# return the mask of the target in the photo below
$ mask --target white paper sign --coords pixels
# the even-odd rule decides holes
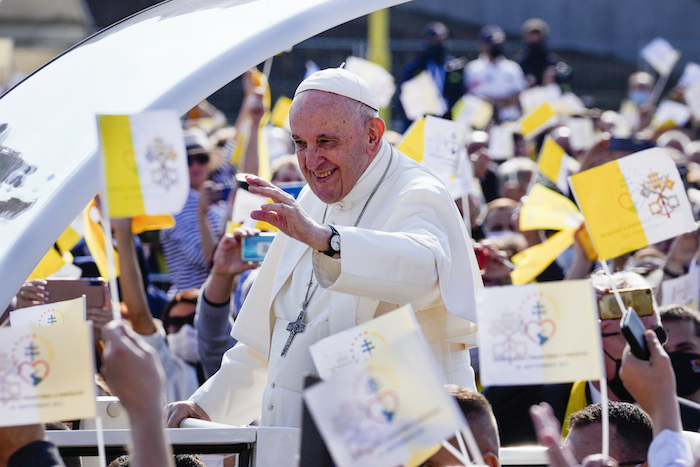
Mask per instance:
[[[10,312],[10,322],[12,327],[55,325],[77,322],[84,322],[86,318],[86,313],[85,296],[71,300],[63,301],[44,305],[40,305],[18,309]]]
[[[674,49],[669,42],[662,38],[656,38],[643,48],[640,54],[659,74],[664,75],[670,74],[673,68],[680,57],[680,52]]]
[[[682,75],[678,83],[686,87],[700,80],[700,65],[696,63],[692,62],[688,62],[685,67]]]
[[[437,173],[452,175],[456,174],[459,163],[459,157],[463,148],[464,133],[457,123],[449,120],[428,115],[425,119],[424,138],[424,152],[422,164]]]
[[[668,100],[664,100],[658,106],[652,121],[652,126],[659,127],[671,122],[676,126],[682,127],[687,123],[690,117],[690,111],[687,106],[678,102]]]
[[[698,309],[700,293],[700,269],[697,268],[687,274],[676,278],[665,280],[661,283],[661,306],[676,304],[689,306],[694,309]]]
[[[583,118],[576,117],[568,119],[567,126],[569,127],[570,131],[569,143],[572,149],[576,151],[587,150],[591,148],[595,142],[595,132],[593,119],[587,118]]]
[[[690,85],[685,89],[684,96],[685,101],[689,108],[692,114],[696,119],[700,119],[700,80]]]
[[[442,381],[436,371],[437,366],[419,332],[412,332],[365,360],[363,365],[347,367],[335,373],[333,377],[310,387],[304,393],[305,401],[337,467],[379,467],[420,464],[431,454],[429,450],[450,437],[466,423],[453,398],[442,387]]]
[[[481,382],[485,385],[511,385],[550,384],[584,380],[598,380],[601,374],[600,361],[601,348],[595,344],[598,340],[597,310],[594,304],[594,295],[589,281],[582,280],[503,287],[488,287],[481,292],[477,307],[479,327],[479,361]]]
[[[358,57],[350,56],[346,60],[345,69],[359,76],[364,79],[372,90],[378,103],[381,108],[387,107],[390,103],[393,96],[396,90],[396,86],[392,75],[380,65]]]
[[[495,125],[490,129],[489,136],[489,157],[493,160],[504,160],[513,157],[515,153],[515,149],[512,129],[506,125]]]
[[[424,71],[415,77],[405,82],[401,86],[401,90],[400,99],[406,115],[409,120],[415,120],[425,115],[444,115],[447,110],[446,104],[441,94],[429,73]]]

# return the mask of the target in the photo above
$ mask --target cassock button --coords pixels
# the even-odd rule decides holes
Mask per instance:
[[[273,404],[270,404],[267,406],[268,410],[273,410],[274,406]]]

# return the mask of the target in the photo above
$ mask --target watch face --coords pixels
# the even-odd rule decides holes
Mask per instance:
[[[338,234],[334,234],[331,238],[330,241],[330,245],[332,249],[338,252],[340,251],[340,237]]]

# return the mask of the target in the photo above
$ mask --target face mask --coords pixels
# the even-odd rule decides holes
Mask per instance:
[[[501,45],[492,45],[488,54],[490,57],[495,58],[503,54],[503,49]]]
[[[199,360],[198,353],[197,337],[196,330],[189,324],[185,324],[175,333],[167,334],[167,341],[171,352],[180,358],[190,363],[195,363]]]
[[[609,358],[614,361],[616,365],[615,374],[612,379],[607,381],[609,389],[618,397],[621,401],[626,402],[634,403],[635,401],[631,394],[627,390],[624,385],[620,377],[619,373],[622,362],[622,359],[616,359],[612,358],[608,352],[604,350],[605,355]]]
[[[669,354],[676,378],[677,394],[684,397],[692,395],[700,389],[700,355],[691,353],[678,352],[674,352]]]
[[[638,105],[643,105],[649,100],[651,93],[647,91],[638,90],[636,91],[631,91],[628,96],[629,100],[630,100]]]

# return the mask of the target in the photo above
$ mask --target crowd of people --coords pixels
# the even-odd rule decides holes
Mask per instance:
[[[271,106],[254,70],[245,75],[246,95],[235,125],[228,125],[222,114],[205,101],[183,118],[191,187],[184,209],[174,217],[176,225],[155,235],[133,236],[131,219],[113,219],[114,244],[119,254],[121,311],[125,322],[111,322],[111,304],[87,310],[94,323],[100,392],[119,396],[130,417],[134,443],[129,466],[174,465],[163,432],[164,422],[175,428],[187,416],[235,425],[255,424],[301,428],[303,375],[316,373],[308,348],[319,340],[410,303],[438,365],[471,426],[485,463],[497,467],[499,447],[539,443],[548,447],[552,464],[560,467],[601,462],[610,465],[692,465],[699,458],[700,402],[700,311],[696,310],[699,284],[694,284],[694,303],[659,304],[663,283],[697,270],[699,254],[697,230],[609,261],[617,289],[652,291],[651,307],[641,316],[651,357],[647,362],[633,357],[620,330],[621,312],[600,319],[609,404],[611,460],[598,458],[602,450],[601,386],[597,381],[535,386],[485,387],[479,395],[478,352],[472,348],[476,329],[476,298],[481,288],[512,284],[513,255],[544,242],[553,232],[520,229],[519,212],[535,182],[558,191],[558,187],[540,174],[535,160],[547,135],[569,154],[568,170],[571,175],[650,147],[664,147],[678,166],[696,217],[700,220],[700,125],[692,117],[684,127],[655,124],[654,75],[641,71],[630,76],[628,97],[618,111],[585,108],[578,116],[591,120],[595,138],[585,148],[571,143],[573,130],[563,118],[529,140],[514,130],[512,158],[492,156],[489,127],[515,121],[523,115],[519,95],[531,87],[565,84],[572,69],[547,47],[548,24],[535,18],[522,25],[524,49],[510,60],[504,53],[505,32],[495,24],[478,32],[480,58],[470,62],[447,54],[448,28],[437,22],[425,28],[426,50],[401,72],[400,83],[428,70],[450,109],[466,92],[493,104],[494,112],[488,127],[469,131],[462,158],[470,166],[468,188],[458,199],[428,170],[390,145],[374,94],[363,80],[342,69],[323,70],[303,79],[293,99],[287,129],[263,124]],[[54,448],[43,441],[42,426],[0,429],[0,465],[63,465]],[[589,279],[598,299],[611,292],[608,278],[596,266],[578,240],[539,275],[536,282]],[[264,222],[278,231],[262,266],[241,259],[242,241],[258,234],[256,222]],[[241,228],[228,228],[240,187],[273,201],[254,210]],[[17,294],[11,310],[48,302],[49,298],[43,279],[28,281]],[[444,447],[423,464],[427,467],[461,465]],[[684,85],[678,84],[665,97],[684,104]],[[285,189],[293,183],[307,182],[298,199]],[[150,283],[155,272],[167,273],[167,287]],[[98,269],[88,261],[77,261],[87,278]],[[75,257],[90,255],[84,245],[74,248]]]

